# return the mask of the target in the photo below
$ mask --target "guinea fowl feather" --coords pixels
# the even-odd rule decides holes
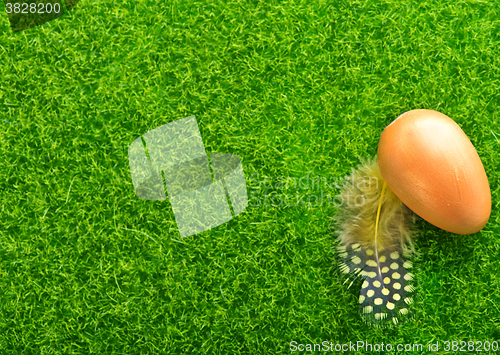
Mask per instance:
[[[408,260],[414,253],[412,239],[414,235],[412,228],[414,215],[389,188],[382,177],[376,159],[364,161],[347,179],[340,194],[343,205],[339,209],[335,218],[337,226],[339,255],[341,271],[354,280],[361,276],[363,281],[359,298],[359,306],[364,319],[377,325],[385,325],[389,322],[396,324],[408,313],[408,305],[412,303],[411,295],[414,290],[412,283],[413,275],[406,270],[412,267]]]

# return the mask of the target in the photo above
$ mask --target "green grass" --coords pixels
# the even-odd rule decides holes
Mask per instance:
[[[53,21],[23,32],[12,33],[2,4],[0,22],[0,354],[289,354],[291,340],[302,344],[319,342],[422,343],[452,341],[500,341],[500,216],[499,212],[500,90],[500,9],[495,1],[339,1],[101,1],[82,0],[74,10]],[[396,329],[382,330],[366,326],[357,312],[357,288],[346,289],[332,251],[334,206],[263,206],[264,194],[319,194],[318,188],[257,188],[264,178],[343,177],[364,158],[375,156],[381,130],[402,112],[418,108],[435,109],[453,118],[469,136],[485,166],[492,193],[492,216],[482,232],[466,236],[451,235],[421,220],[416,245],[421,255],[415,262],[419,296],[412,321]],[[127,147],[137,137],[161,125],[195,114],[208,152],[227,152],[241,157],[252,199],[245,212],[231,221],[205,233],[181,239],[168,201],[143,201],[135,197],[128,164]],[[339,190],[330,186],[323,191],[335,195]]]

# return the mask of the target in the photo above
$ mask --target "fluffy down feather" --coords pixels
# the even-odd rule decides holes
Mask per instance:
[[[412,267],[408,260],[414,252],[412,240],[414,233],[412,229],[414,215],[389,188],[381,176],[376,159],[363,162],[344,182],[340,196],[343,202],[335,217],[337,227],[340,264],[341,271],[354,279],[360,276],[363,280],[359,298],[360,311],[366,320],[377,325],[385,325],[389,322],[396,324],[408,313],[408,305],[412,303],[412,295],[414,288],[412,284],[413,275],[406,270]]]

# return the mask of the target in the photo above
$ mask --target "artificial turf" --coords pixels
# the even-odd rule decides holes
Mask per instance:
[[[500,101],[500,10],[496,1],[233,1],[82,1],[66,15],[30,30],[12,33],[6,13],[0,19],[0,354],[285,354],[292,353],[290,343],[351,342],[421,344],[439,343],[441,353],[446,353],[444,341],[500,341],[500,246],[499,183],[500,119],[497,107]],[[419,107],[443,112],[457,122],[472,141],[484,165],[492,192],[492,213],[486,228],[473,235],[457,236],[419,220],[416,247],[420,255],[414,260],[418,289],[414,317],[398,328],[380,329],[365,325],[357,310],[358,288],[344,285],[332,247],[334,237],[331,218],[339,206],[307,197],[340,192],[334,185],[306,185],[307,178],[341,179],[364,158],[375,156],[381,130],[401,113]],[[248,183],[249,205],[243,213],[225,224],[192,237],[180,238],[169,201],[142,201],[135,196],[129,168],[128,145],[137,137],[158,126],[195,114],[207,152],[226,152],[240,156]],[[283,195],[297,196],[288,206],[280,202]],[[304,178],[301,184],[279,184]]]

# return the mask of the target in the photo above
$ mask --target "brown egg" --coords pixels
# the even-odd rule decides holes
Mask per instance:
[[[488,221],[491,210],[491,196],[488,180],[482,163],[474,147],[464,132],[454,121],[444,114],[431,110],[420,109],[406,112],[386,127],[381,136],[378,149],[378,164],[382,175],[387,184],[404,204],[425,220],[447,231],[458,234],[470,234],[481,230]]]

